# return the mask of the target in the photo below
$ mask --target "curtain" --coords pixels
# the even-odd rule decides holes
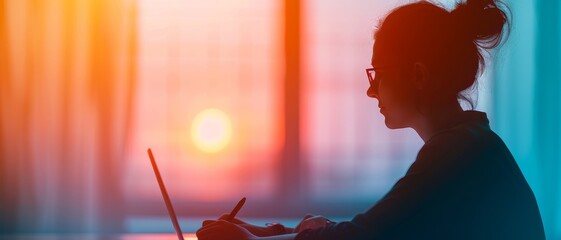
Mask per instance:
[[[496,130],[503,138],[512,151],[535,194],[540,208],[548,239],[561,239],[561,152],[560,129],[561,118],[560,114],[561,106],[560,90],[561,66],[560,18],[561,4],[556,0],[546,0],[516,1],[512,0],[507,3],[511,7],[513,18],[513,25],[512,32],[506,45],[500,50],[500,54],[496,57],[495,78],[493,89],[494,101],[492,121]]]
[[[135,5],[134,1],[118,0],[0,0],[0,233],[15,233],[50,232],[61,233],[84,232],[107,233],[122,231],[124,216],[121,182],[124,155],[128,140],[135,85]]]

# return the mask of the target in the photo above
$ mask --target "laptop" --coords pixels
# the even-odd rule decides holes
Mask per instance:
[[[169,196],[167,192],[163,181],[151,150],[149,147],[148,152],[148,154],[155,174],[161,191],[163,197],[170,217],[179,240],[184,240],[184,237],[176,216],[175,212],[173,207]]]

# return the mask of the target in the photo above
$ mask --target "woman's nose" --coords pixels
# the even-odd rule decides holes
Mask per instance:
[[[370,85],[368,89],[367,90],[367,96],[373,98],[378,98],[378,93],[374,86]]]

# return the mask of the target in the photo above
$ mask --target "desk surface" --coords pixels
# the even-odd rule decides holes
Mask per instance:
[[[69,234],[65,235],[49,234],[39,234],[35,235],[31,234],[32,235],[26,235],[8,236],[0,235],[0,240],[79,240],[83,239],[88,240],[176,240],[178,239],[176,234],[134,234],[112,235],[108,235],[102,236],[87,234]],[[197,240],[195,234],[184,234],[186,240]]]

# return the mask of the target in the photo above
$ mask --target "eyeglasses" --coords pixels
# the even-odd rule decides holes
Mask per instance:
[[[374,81],[376,80],[375,75],[375,69],[373,68],[367,68],[366,71],[367,76],[369,81],[369,85],[370,85],[367,91],[367,95],[370,97],[377,97],[377,92],[378,84]]]
[[[375,69],[373,68],[368,68],[367,67],[366,72],[370,85],[375,86]]]
[[[372,85],[370,86],[377,86],[377,82],[375,81],[380,81],[376,79],[376,70],[382,70],[395,68],[405,65],[403,64],[395,64],[397,65],[384,66],[373,68],[367,68],[366,71],[367,76],[370,84]]]

